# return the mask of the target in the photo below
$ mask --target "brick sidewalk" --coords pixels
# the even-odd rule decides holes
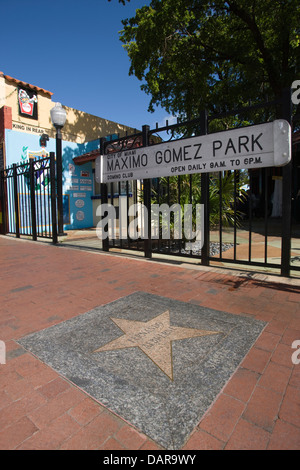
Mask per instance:
[[[209,410],[192,433],[183,449],[300,449],[300,365],[293,365],[291,356],[294,351],[291,347],[293,340],[300,340],[300,282],[273,281],[260,276],[261,280],[250,277],[233,275],[225,271],[187,267],[59,247],[0,236],[1,274],[0,294],[1,298],[0,339],[6,343],[7,363],[0,366],[0,449],[99,449],[114,450],[159,449],[158,445],[63,378],[42,362],[19,346],[16,341],[27,334],[49,327],[136,291],[143,291],[236,314],[249,315],[268,322],[266,328]]]

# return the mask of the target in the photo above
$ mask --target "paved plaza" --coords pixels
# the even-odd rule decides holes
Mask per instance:
[[[1,299],[0,336],[6,347],[6,364],[0,364],[0,449],[32,449],[145,450],[300,449],[300,366],[292,358],[294,340],[300,340],[300,277],[285,278],[259,273],[158,260],[103,253],[0,236],[0,251],[2,263],[0,290]]]

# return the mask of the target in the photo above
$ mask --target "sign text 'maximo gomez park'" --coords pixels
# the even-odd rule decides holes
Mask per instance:
[[[188,174],[251,168],[282,166],[288,163],[291,158],[291,131],[289,123],[284,120],[276,120],[272,122],[216,133],[168,142],[147,147],[142,147],[106,155],[100,157],[96,165],[96,177],[99,182],[106,183],[116,181],[152,178],[182,174]]]

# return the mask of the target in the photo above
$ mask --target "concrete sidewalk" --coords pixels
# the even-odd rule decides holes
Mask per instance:
[[[68,248],[0,236],[1,275],[0,290],[1,302],[0,325],[0,340],[6,343],[6,364],[0,364],[0,449],[58,449],[143,450],[160,449],[158,444],[97,402],[91,397],[20,346],[17,341],[24,336],[75,317],[97,307],[138,291],[146,292],[238,315],[248,316],[267,322],[265,329],[207,412],[202,418],[184,445],[182,449],[300,449],[300,366],[292,363],[292,343],[300,338],[300,279],[285,279],[237,272],[160,262]]]

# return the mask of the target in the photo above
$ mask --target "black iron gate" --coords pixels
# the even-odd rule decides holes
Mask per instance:
[[[57,208],[55,154],[51,152],[49,156],[37,159],[31,159],[23,163],[14,164],[10,167],[0,171],[0,203],[1,223],[0,228],[2,234],[14,234],[18,239],[22,236],[29,237],[35,240],[42,238],[52,239],[53,243],[57,243]]]
[[[110,238],[104,240],[103,249],[107,251],[112,248],[118,248],[143,251],[146,257],[150,258],[155,253],[191,258],[205,265],[228,263],[239,265],[262,267],[266,269],[277,270],[284,276],[289,276],[291,270],[300,271],[300,264],[297,256],[291,257],[292,223],[292,214],[293,192],[300,184],[300,175],[294,159],[283,168],[262,168],[258,170],[238,170],[166,177],[132,183],[134,189],[131,195],[127,181],[123,194],[126,198],[127,209],[131,203],[142,202],[148,209],[148,220],[141,216],[138,230],[142,236],[144,226],[151,223],[151,203],[159,204],[166,203],[169,207],[176,202],[181,205],[185,203],[194,204],[199,201],[204,207],[204,240],[199,248],[195,242],[192,247],[186,248],[185,239],[175,239],[173,235],[174,218],[169,219],[171,234],[170,239],[163,239],[162,234],[163,227],[160,225],[157,236],[151,240],[151,230],[146,239],[141,236],[132,238],[129,230],[125,236],[120,237],[120,209],[117,213],[117,225]],[[233,123],[244,117],[248,124],[266,122],[281,118],[286,120],[293,126],[290,94],[290,90],[285,90],[280,99],[216,115],[208,116],[206,112],[200,113],[199,119],[175,124],[153,129],[145,125],[142,132],[109,141],[101,138],[101,154],[105,154],[127,150],[141,146],[156,145],[155,136],[165,132],[170,133],[170,139],[164,141],[183,139],[189,136],[205,134],[213,127],[215,121],[229,115],[233,117]],[[116,187],[114,191],[121,195],[120,183],[102,184],[102,202],[113,203],[107,196],[114,193],[113,185],[119,185],[119,191]],[[273,197],[275,193],[276,179],[281,181],[282,193],[280,197],[281,212],[276,214]],[[296,237],[300,238],[300,227],[296,226]],[[260,111],[260,121],[256,118]],[[127,216],[127,227],[130,220]]]

